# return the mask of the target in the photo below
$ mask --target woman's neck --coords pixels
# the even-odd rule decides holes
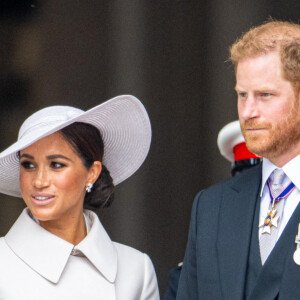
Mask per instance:
[[[82,212],[81,215],[77,217],[73,217],[71,216],[68,218],[65,217],[57,220],[45,221],[39,221],[41,226],[48,231],[74,245],[78,245],[86,236],[87,235],[87,231],[84,216]]]

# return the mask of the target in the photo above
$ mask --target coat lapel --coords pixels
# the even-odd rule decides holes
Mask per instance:
[[[250,170],[235,179],[232,185],[224,191],[221,205],[218,230],[218,243],[217,247],[220,270],[220,278],[223,296],[224,299],[243,299],[245,281],[249,250],[251,238],[251,234],[255,212],[256,202],[259,198],[260,187],[261,183],[261,165]]]
[[[91,223],[91,228],[89,234],[74,248],[74,245],[52,234],[44,229],[33,220],[30,216],[29,209],[25,208],[18,219],[5,237],[5,240],[10,249],[33,270],[54,284],[58,284],[63,273],[69,269],[68,263],[75,261],[73,256],[70,255],[73,248],[82,252],[85,256],[103,276],[103,280],[99,281],[99,286],[105,291],[105,299],[115,299],[115,282],[117,274],[118,260],[117,250],[107,234],[95,213],[87,210],[85,213]]]
[[[17,256],[36,272],[53,283],[58,283],[61,276],[68,261],[71,252],[73,248],[72,244],[52,234],[44,229],[33,220],[29,215],[29,209],[25,208],[15,223],[6,235],[5,240],[7,244]]]

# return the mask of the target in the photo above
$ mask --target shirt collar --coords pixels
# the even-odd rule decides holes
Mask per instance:
[[[296,188],[300,190],[300,178],[299,174],[300,164],[300,155],[297,156],[291,160],[281,168],[285,173],[288,178],[295,184]],[[262,196],[263,191],[267,181],[272,172],[278,167],[271,162],[267,159],[263,157],[262,172],[262,180],[261,191],[260,196]]]
[[[14,253],[35,271],[45,278],[54,283],[58,282],[67,263],[74,245],[54,235],[43,228],[30,217],[29,209],[25,208],[13,226],[5,237],[7,243]],[[109,282],[114,282],[117,274],[117,253],[114,246],[99,220],[96,214],[90,211],[84,211],[91,225],[88,235],[76,246]]]
[[[273,171],[273,170],[277,168],[277,166],[270,162],[268,159],[264,158],[263,157],[262,170],[262,182],[260,196],[262,196],[263,191],[267,181]]]
[[[295,185],[298,190],[300,190],[300,178],[299,174],[300,166],[300,155],[298,155],[282,167],[283,170],[288,177]]]

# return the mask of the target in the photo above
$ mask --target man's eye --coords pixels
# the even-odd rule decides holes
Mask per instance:
[[[239,98],[246,98],[247,97],[247,93],[245,92],[239,92],[238,94]]]
[[[23,168],[26,169],[33,169],[35,167],[34,164],[28,161],[24,161],[20,163]]]
[[[57,162],[51,162],[50,166],[52,167],[50,168],[59,169],[64,167],[67,165]]]

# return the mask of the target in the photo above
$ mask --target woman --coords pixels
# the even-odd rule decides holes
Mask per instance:
[[[149,299],[159,299],[156,277],[152,263],[147,255],[129,247],[111,241],[94,211],[110,205],[113,196],[114,184],[118,184],[133,174],[140,166],[146,157],[149,149],[151,138],[151,129],[148,116],[142,104],[132,96],[118,96],[86,112],[76,108],[64,106],[54,106],[43,109],[35,113],[26,120],[20,128],[18,141],[0,154],[0,192],[5,194],[23,198],[27,206],[5,237],[0,239],[0,299],[31,299],[118,299],[122,300]]]

